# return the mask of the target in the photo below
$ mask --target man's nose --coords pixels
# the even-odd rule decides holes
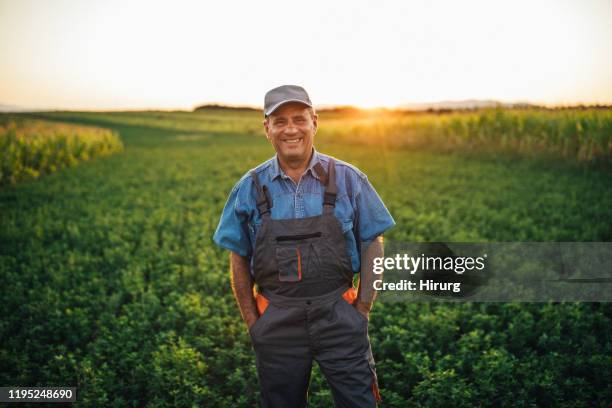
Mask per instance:
[[[288,124],[285,130],[285,133],[292,134],[297,132],[297,128],[296,126],[292,124]]]

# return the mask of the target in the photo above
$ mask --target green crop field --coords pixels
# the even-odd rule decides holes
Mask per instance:
[[[0,188],[0,386],[77,386],[77,407],[251,407],[257,404],[258,386],[250,339],[231,294],[227,254],[212,243],[212,236],[229,191],[243,173],[274,154],[263,134],[259,112],[211,112],[38,113],[36,118],[109,128],[121,135],[124,151],[66,168],[40,178]],[[424,117],[374,119],[322,113],[315,143],[318,149],[362,168],[385,202],[398,225],[386,235],[386,241],[455,241],[466,242],[545,241],[612,241],[612,175],[610,171],[610,111],[574,113],[503,112],[491,113]],[[589,407],[609,405],[612,398],[612,309],[608,303],[376,303],[371,316],[370,336],[376,361],[384,407],[497,407],[514,406]],[[331,394],[320,372],[315,368],[310,389],[311,407],[331,407]],[[454,151],[444,142],[454,137]],[[529,129],[540,129],[529,140]]]
[[[32,179],[64,167],[76,165],[78,162],[115,153],[123,149],[118,135],[107,129],[52,123],[44,121],[18,118],[17,120],[8,116],[0,116],[0,184],[14,184],[23,180]]]

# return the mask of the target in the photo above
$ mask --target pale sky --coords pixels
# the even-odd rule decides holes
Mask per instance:
[[[245,104],[261,107],[266,90],[282,84],[304,85],[316,105],[350,104],[364,107],[389,106],[445,100],[488,99],[549,104],[612,103],[612,1],[606,0],[360,1],[176,1],[0,0],[0,104],[39,108],[72,109],[190,109],[201,103]]]

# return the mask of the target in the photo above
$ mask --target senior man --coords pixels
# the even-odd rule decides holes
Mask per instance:
[[[277,154],[245,174],[232,189],[214,236],[214,242],[230,251],[230,266],[233,292],[249,331],[255,353],[263,407],[305,407],[313,360],[317,361],[330,386],[336,407],[375,407],[380,400],[374,362],[368,335],[368,318],[376,293],[372,286],[372,258],[383,255],[382,233],[396,223],[365,175],[354,166],[316,151],[313,144],[319,121],[307,92],[299,86],[284,85],[268,91],[264,99],[264,127],[266,135]],[[353,276],[361,271],[358,289],[353,288]]]

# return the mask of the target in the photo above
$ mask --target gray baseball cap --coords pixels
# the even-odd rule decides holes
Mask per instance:
[[[299,86],[293,85],[282,85],[267,92],[264,99],[264,115],[268,116],[279,107],[284,104],[290,102],[299,102],[312,108],[312,103],[305,89]]]

